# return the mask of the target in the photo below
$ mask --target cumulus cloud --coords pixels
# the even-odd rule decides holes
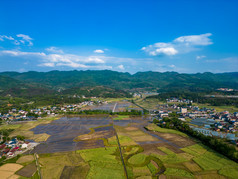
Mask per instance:
[[[22,34],[20,34],[16,35],[16,36],[23,39],[17,41],[20,43],[25,44],[27,41],[28,45],[29,46],[33,46],[32,40],[34,40],[28,35]]]
[[[104,51],[100,49],[96,49],[95,51],[94,49],[94,53],[104,53]]]
[[[1,52],[0,50],[0,55],[5,55],[17,57],[27,58],[31,58],[33,57],[38,59],[42,62],[38,65],[41,66],[51,67],[60,66],[66,66],[74,68],[86,68],[90,67],[89,64],[94,65],[103,64],[105,63],[104,59],[101,58],[96,56],[90,56],[86,57],[80,56],[73,54],[55,54],[57,53],[51,54],[47,54],[43,52],[24,52],[16,50],[2,50]]]
[[[147,53],[152,56],[164,55],[171,56],[181,53],[187,53],[198,49],[200,45],[201,46],[205,46],[213,44],[210,38],[209,37],[213,34],[209,33],[204,34],[198,35],[182,36],[175,39],[171,42],[167,43],[163,42],[156,43],[142,48],[141,50],[145,51]]]
[[[197,35],[183,36],[180,37],[175,39],[174,42],[177,43],[184,43],[186,45],[200,45],[204,46],[213,44],[213,43],[209,37],[213,34],[210,33],[206,33],[206,34]]]
[[[64,53],[63,50],[60,49],[56,47],[53,46],[45,49],[45,50],[49,52],[56,53],[62,53],[60,54]]]

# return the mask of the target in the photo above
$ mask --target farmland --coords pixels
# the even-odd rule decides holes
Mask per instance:
[[[79,175],[82,178],[125,178],[125,173],[130,178],[172,178],[176,177],[185,178],[238,178],[238,164],[217,153],[209,148],[194,140],[185,134],[174,130],[161,128],[148,122],[149,118],[145,116],[138,116],[120,115],[116,116],[104,115],[82,115],[80,116],[66,116],[59,119],[49,119],[30,124],[26,123],[25,124],[9,125],[9,127],[20,130],[15,130],[14,135],[21,131],[26,134],[31,133],[28,138],[37,140],[34,136],[47,135],[35,149],[15,160],[6,163],[0,171],[3,175],[17,177],[21,176],[26,178],[37,177],[38,175],[35,159],[31,153],[37,153],[39,157],[38,161],[40,165],[42,178],[78,178]],[[119,150],[118,141],[122,147]],[[124,163],[123,165],[120,150],[123,158]],[[6,170],[6,167],[15,169]],[[7,166],[11,163],[11,167]]]

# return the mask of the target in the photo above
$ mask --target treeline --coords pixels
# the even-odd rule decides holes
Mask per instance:
[[[103,114],[118,115],[142,115],[142,111],[137,110],[133,110],[129,111],[128,110],[119,112],[114,112],[107,110],[83,110],[81,111],[76,111],[62,112],[59,113],[63,114],[70,114],[74,115],[81,114],[90,115],[99,114]]]
[[[214,150],[237,162],[238,162],[238,152],[235,147],[234,145],[230,144],[223,139],[217,137],[211,136],[207,136],[199,132],[194,130],[186,123],[176,118],[164,118],[163,121],[154,120],[155,125],[156,124],[159,124],[160,127],[165,128],[173,129],[178,130],[187,134],[190,136],[191,136],[200,140],[203,144],[208,146]]]
[[[193,102],[204,103],[208,103],[213,106],[218,106],[229,105],[238,106],[238,98],[226,98],[210,97],[206,97],[204,96],[208,94],[207,93],[191,92],[165,92],[167,93],[162,93],[158,95],[155,96],[151,96],[147,97],[148,99],[151,98],[155,98],[165,102],[167,98],[168,99],[175,98],[182,99],[186,99],[193,100]]]

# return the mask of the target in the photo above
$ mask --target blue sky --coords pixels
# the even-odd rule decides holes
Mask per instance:
[[[169,1],[155,0],[133,0],[107,1],[53,0],[49,1],[27,0],[0,2],[0,71],[17,71],[21,72],[33,70],[38,71],[65,70],[95,70],[108,69],[118,71],[134,73],[141,71],[176,71],[182,73],[212,72],[216,73],[237,71],[238,63],[238,1],[234,0],[173,0]]]

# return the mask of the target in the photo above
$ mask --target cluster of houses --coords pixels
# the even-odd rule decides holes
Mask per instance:
[[[29,142],[25,141],[21,141],[16,138],[13,138],[13,139],[7,142],[0,145],[0,157],[1,159],[4,155],[7,158],[15,156],[25,151],[29,148],[30,144]]]
[[[184,103],[191,104],[194,102],[192,100],[186,99],[185,99],[171,98],[170,99],[166,99],[167,102],[173,102]]]
[[[27,110],[29,111],[23,110],[17,110],[16,108],[12,108],[12,109],[8,111],[8,113],[3,114],[2,115],[0,111],[0,119],[9,123],[17,121],[23,121],[36,120],[41,117],[44,117],[49,115],[54,116],[60,113],[65,112],[74,111],[78,111],[82,108],[86,106],[91,106],[95,104],[95,103],[99,104],[103,104],[107,102],[98,101],[94,102],[95,101],[85,101],[78,104],[74,104],[58,106],[46,107],[39,108],[33,109]]]
[[[209,120],[212,121],[213,125],[207,125],[203,127],[205,127],[215,131],[223,131],[229,133],[237,133],[238,131],[238,112],[230,113],[228,111],[218,112],[214,109],[206,108],[200,108],[197,106],[188,106],[184,107],[178,106],[175,104],[170,104],[172,105],[166,104],[164,104],[159,106],[160,109],[156,111],[156,115],[161,119],[164,117],[169,117],[170,112],[171,113],[176,113],[180,120],[185,121],[191,121],[197,119]]]

